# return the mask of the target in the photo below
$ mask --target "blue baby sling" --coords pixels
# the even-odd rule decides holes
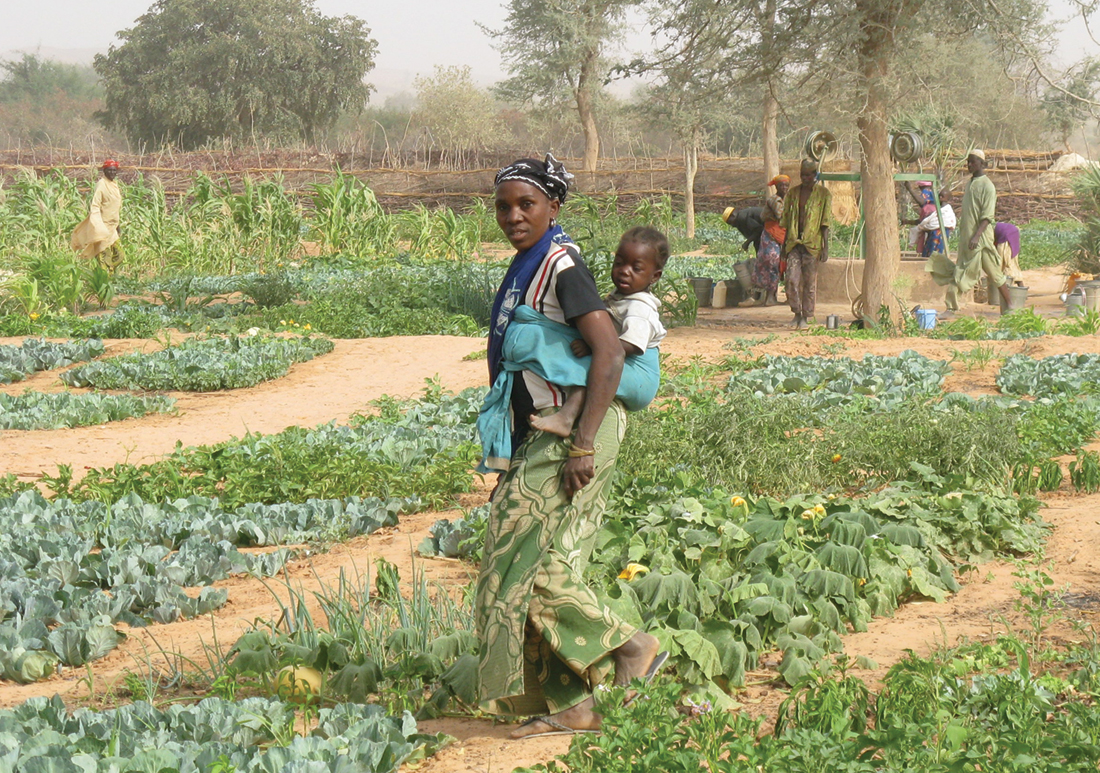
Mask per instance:
[[[482,406],[477,423],[482,443],[482,460],[478,467],[479,473],[506,471],[512,455],[511,395],[516,372],[527,370],[553,384],[565,387],[586,385],[591,356],[578,358],[571,351],[570,342],[582,337],[575,328],[552,320],[527,305],[516,307],[514,318],[504,334],[500,370]],[[650,348],[640,355],[627,356],[616,396],[629,411],[643,410],[655,398],[660,380],[658,348]]]

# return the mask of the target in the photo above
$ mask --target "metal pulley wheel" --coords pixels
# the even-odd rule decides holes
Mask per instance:
[[[808,135],[804,145],[804,151],[806,156],[819,163],[830,160],[837,155],[839,148],[838,140],[831,132],[819,130],[812,132]]]
[[[890,150],[891,156],[895,162],[903,164],[913,162],[919,159],[923,152],[923,142],[919,134],[912,132],[900,132],[890,136]]]

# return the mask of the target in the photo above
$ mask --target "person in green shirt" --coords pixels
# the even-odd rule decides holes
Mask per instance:
[[[1008,280],[1001,268],[1001,260],[994,243],[994,231],[996,200],[996,187],[985,174],[986,160],[984,150],[974,149],[967,156],[967,169],[972,176],[966,187],[962,202],[958,230],[958,251],[952,284],[948,285],[946,303],[949,315],[958,310],[958,293],[968,293],[976,286],[983,270],[988,279],[990,292],[998,291],[1007,303],[1008,293]]]
[[[783,253],[786,262],[785,285],[787,298],[795,316],[793,325],[797,329],[805,329],[813,319],[816,301],[817,264],[828,260],[828,234],[831,212],[831,194],[823,185],[817,183],[818,164],[810,159],[803,159],[800,169],[800,183],[790,188],[785,197],[780,226],[786,230]]]

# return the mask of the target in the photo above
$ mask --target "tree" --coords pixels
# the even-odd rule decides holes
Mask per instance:
[[[439,147],[442,154],[441,165],[451,164],[458,169],[469,156],[487,148],[496,134],[497,125],[496,112],[492,97],[473,82],[470,67],[449,67],[437,66],[433,77],[418,77],[415,81],[418,106],[416,113],[423,127],[429,133],[433,145]]]
[[[1051,131],[1059,138],[1066,150],[1070,150],[1069,137],[1084,125],[1088,118],[1096,113],[1088,102],[1094,99],[1100,80],[1100,60],[1086,60],[1073,69],[1057,87],[1049,86],[1044,93],[1041,104]]]
[[[585,138],[584,171],[595,171],[598,162],[600,142],[597,115],[599,97],[613,67],[605,55],[609,45],[619,38],[626,9],[637,0],[510,0],[508,13],[503,30],[486,32],[497,41],[511,77],[497,86],[502,97],[522,102],[540,101],[550,104],[560,104],[567,100],[576,108]]]
[[[36,54],[25,53],[18,59],[0,61],[0,132],[6,133],[8,142],[14,144],[26,143],[58,146],[72,144],[84,147],[97,145],[106,141],[102,128],[90,121],[90,116],[103,106],[103,93],[94,70],[89,66],[72,65],[43,58]]]
[[[653,90],[654,108],[670,121],[681,140],[685,151],[685,206],[688,236],[694,236],[694,208],[693,185],[698,166],[698,149],[705,136],[705,127],[735,92],[756,89],[763,107],[764,184],[779,171],[777,134],[778,102],[774,92],[783,67],[797,61],[806,45],[802,33],[816,18],[805,3],[787,0],[654,0],[650,9],[655,38],[663,41],[654,51],[624,67],[625,71],[658,77],[658,86]]]
[[[363,21],[353,16],[325,17],[315,10],[311,0],[158,0],[133,28],[118,33],[124,44],[96,57],[94,67],[103,79],[107,106],[100,117],[108,126],[119,129],[138,144],[174,143],[191,149],[213,139],[228,138],[238,140],[263,136],[298,137],[310,143],[345,110],[361,110],[372,88],[362,81],[373,65],[376,45]]]
[[[73,65],[42,58],[38,54],[23,53],[20,59],[0,61],[0,69],[4,74],[0,84],[0,102],[12,102],[24,99],[44,100],[61,93],[73,99],[95,99],[103,94],[93,70],[86,66]]]

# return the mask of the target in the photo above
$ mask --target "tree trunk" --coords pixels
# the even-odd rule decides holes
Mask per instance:
[[[685,172],[685,219],[686,237],[692,240],[695,236],[695,217],[694,184],[698,168],[698,155],[699,133],[694,127],[685,139],[684,146]]]
[[[765,187],[780,171],[777,130],[778,116],[778,103],[772,87],[772,79],[770,76],[765,86],[763,105],[762,137],[763,153],[764,181]],[[774,31],[776,12],[776,0],[766,0],[761,21],[762,37],[762,44],[764,51],[765,64],[770,63],[774,55],[775,40]],[[775,192],[769,188],[768,193]]]
[[[876,0],[857,0],[857,8],[862,12],[864,37],[859,48],[859,73],[865,103],[857,121],[862,152],[861,169],[861,192],[865,225],[865,262],[862,286],[862,303],[864,320],[877,320],[884,305],[891,321],[896,321],[899,310],[893,287],[900,262],[897,203],[893,177],[893,163],[889,153],[888,126],[890,107],[886,84],[894,56],[896,23],[907,3]]]
[[[598,59],[598,52],[591,52],[582,63],[575,93],[578,112],[585,140],[584,163],[584,172],[596,172],[598,162],[600,141],[595,116],[595,92],[598,85],[594,82],[595,76],[595,69]]]
[[[780,172],[780,163],[778,147],[777,127],[778,119],[778,103],[769,86],[765,92],[763,106],[763,119],[762,130],[764,181],[765,185]]]

